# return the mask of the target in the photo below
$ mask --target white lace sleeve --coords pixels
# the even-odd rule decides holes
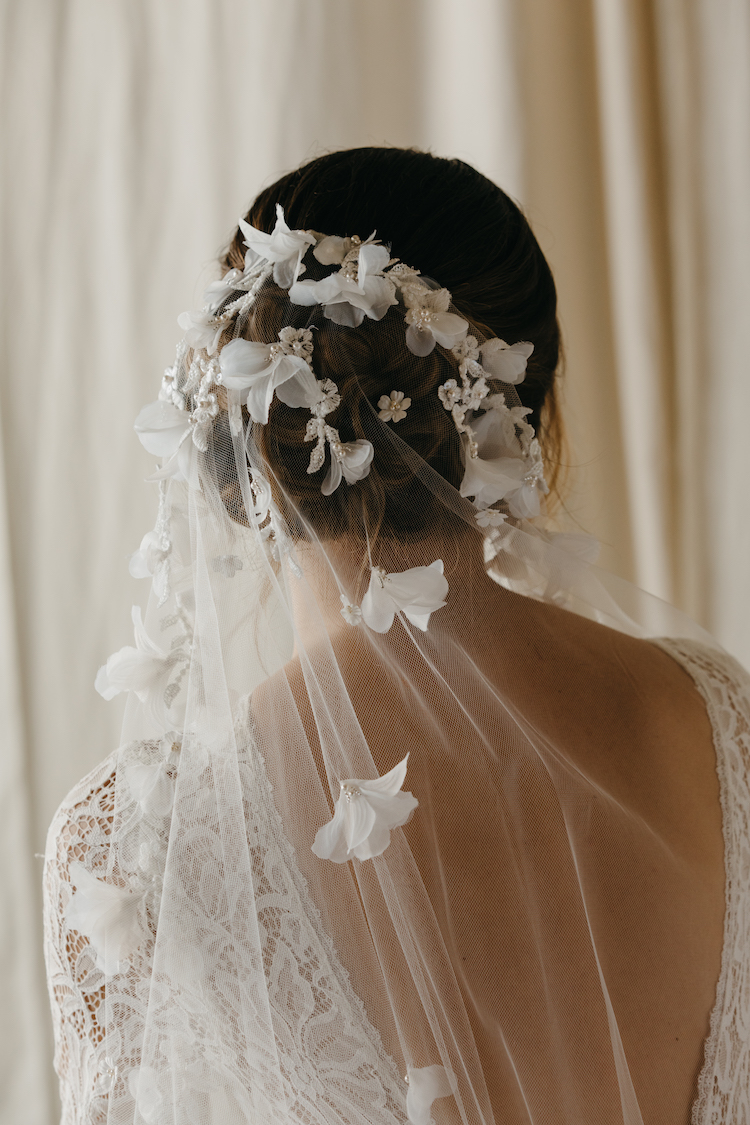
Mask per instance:
[[[120,1113],[126,1104],[154,1125],[170,1120],[165,1100],[142,1076],[141,1048],[153,966],[159,879],[152,880],[153,900],[144,913],[149,925],[124,963],[93,929],[90,942],[70,926],[73,893],[109,903],[132,892],[145,859],[166,851],[170,801],[159,808],[159,790],[149,789],[153,815],[136,818],[115,810],[115,783],[129,789],[140,777],[159,777],[158,744],[135,743],[110,758],[83,780],[62,804],[49,831],[45,871],[45,945],[63,1111],[61,1125],[106,1125],[109,1100]],[[406,1086],[353,989],[306,885],[277,811],[265,767],[248,728],[240,724],[240,773],[256,888],[258,917],[264,937],[263,960],[276,1043],[276,1055],[289,1116],[307,1125],[330,1125],[334,1122],[361,1121],[373,1125],[398,1125],[406,1120]],[[190,931],[190,901],[200,883],[200,863],[186,888],[181,923],[186,941],[206,974],[220,974],[222,947]],[[170,1030],[185,1017],[185,986],[161,973],[157,998],[150,997],[159,1029]],[[250,1090],[259,1087],[264,1074],[245,1073],[248,1061],[228,1047],[215,1066],[226,1071],[235,1065]],[[196,1033],[187,1045],[199,1080],[207,1065],[205,1037]],[[204,816],[199,825],[210,858],[213,838]],[[119,867],[114,877],[110,853],[116,836]],[[106,976],[109,1016],[105,1016],[105,972]],[[107,908],[109,925],[116,910]]]
[[[106,1074],[104,1032],[100,1019],[104,1011],[104,976],[96,966],[88,940],[66,926],[65,911],[71,896],[70,865],[78,861],[94,872],[106,866],[114,807],[115,755],[111,755],[72,790],[55,815],[48,834],[44,874],[44,947],[52,1012],[55,1043],[55,1068],[59,1076],[62,1107],[61,1125],[99,1125],[106,1121],[106,1098],[102,1098],[102,1074]]]

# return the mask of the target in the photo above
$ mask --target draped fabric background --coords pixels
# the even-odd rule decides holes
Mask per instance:
[[[0,464],[0,855],[0,1125],[50,1125],[57,1117],[39,939],[39,859],[47,823],[67,788],[117,744],[121,710],[93,693],[93,674],[109,653],[128,642],[129,607],[145,593],[127,574],[127,557],[153,522],[153,487],[139,484],[151,466],[132,433],[132,418],[153,395],[178,337],[176,315],[198,302],[214,256],[258,187],[320,150],[363,144],[415,145],[471,161],[523,203],[556,275],[567,354],[564,396],[571,465],[566,503],[572,518],[603,541],[603,564],[689,610],[744,662],[750,664],[750,504],[745,483],[750,473],[750,207],[750,0],[380,0],[6,0],[0,5],[2,105]]]

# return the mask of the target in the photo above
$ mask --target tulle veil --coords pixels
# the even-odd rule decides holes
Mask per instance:
[[[106,871],[79,874],[72,908],[106,978],[107,1074],[99,1077],[101,1121],[171,1125],[394,1123],[638,1125],[643,1121],[629,1065],[630,1050],[648,1019],[625,1004],[616,948],[624,927],[623,871],[652,869],[663,907],[650,939],[674,943],[682,925],[683,861],[622,791],[579,754],[587,714],[571,716],[576,660],[594,634],[611,636],[612,652],[627,638],[685,637],[712,644],[693,622],[595,566],[595,545],[583,534],[555,532],[546,520],[539,450],[516,391],[527,353],[468,326],[439,285],[389,257],[398,247],[288,229],[281,216],[272,235],[248,229],[248,263],[211,286],[204,310],[185,319],[186,335],[157,401],[141,413],[135,429],[158,460],[159,517],[129,565],[152,586],[145,615],[134,609],[135,642],[110,658],[97,680],[103,695],[129,690]],[[625,721],[612,700],[611,729]]]

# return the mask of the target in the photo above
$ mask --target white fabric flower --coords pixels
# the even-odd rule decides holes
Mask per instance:
[[[369,587],[362,601],[362,614],[364,622],[375,632],[384,633],[392,626],[396,612],[402,612],[410,622],[423,631],[427,630],[430,614],[445,605],[448,592],[448,584],[443,574],[443,561],[438,559],[429,566],[420,566],[390,575],[378,567],[372,567]]]
[[[65,920],[69,927],[87,938],[95,954],[97,967],[108,976],[124,970],[128,959],[140,945],[144,938],[144,928],[140,917],[146,890],[138,892],[108,883],[94,876],[79,862],[70,863],[70,875],[75,891],[65,910]]]
[[[449,291],[445,289],[431,290],[425,287],[419,289],[417,294],[409,294],[407,302],[410,306],[406,315],[406,322],[409,326],[406,335],[407,346],[413,354],[422,357],[431,353],[437,343],[448,349],[452,349],[466,336],[468,329],[468,322],[456,314],[448,312],[451,299]]]
[[[155,1068],[142,1066],[131,1071],[128,1077],[128,1089],[136,1103],[138,1114],[149,1125],[156,1125],[160,1108],[163,1101],[163,1096],[159,1086],[159,1075]]]
[[[480,439],[478,443],[479,451],[477,457],[465,456],[465,471],[460,490],[461,496],[472,497],[479,508],[486,508],[503,498],[507,503],[511,514],[518,518],[531,519],[539,515],[541,510],[541,496],[549,492],[543,473],[543,464],[540,456],[519,457],[501,456],[494,458],[488,455],[493,451],[487,449]],[[464,439],[465,451],[468,444]]]
[[[346,594],[341,594],[340,599],[342,603],[341,615],[347,623],[352,626],[356,626],[360,624],[362,619],[362,612],[360,607],[349,602],[349,600]]]
[[[391,391],[390,396],[386,395],[381,396],[378,402],[379,412],[379,418],[386,422],[391,421],[395,423],[401,420],[407,416],[407,411],[411,404],[411,399],[404,396],[404,392],[398,391]]]
[[[500,339],[495,338],[486,342],[481,348],[481,362],[486,372],[491,376],[507,384],[520,384],[524,380],[528,360],[534,349],[534,344],[527,342],[521,342],[511,345]]]
[[[281,344],[268,345],[236,338],[222,349],[219,359],[222,384],[229,389],[247,393],[247,408],[254,422],[267,424],[274,390],[282,401],[288,401],[279,388],[289,380],[314,378],[307,363],[300,356],[286,354]]]
[[[230,270],[219,279],[210,283],[205,290],[203,298],[204,304],[213,314],[217,310],[230,294],[244,288],[244,275],[242,270],[235,268]]]
[[[409,792],[400,792],[406,776],[408,755],[387,774],[375,780],[349,779],[340,783],[340,795],[335,804],[333,820],[317,831],[312,850],[320,858],[342,863],[354,858],[366,860],[382,854],[389,845],[391,830],[405,824],[418,805],[417,799]]]
[[[408,1088],[406,1106],[409,1125],[431,1125],[431,1107],[434,1100],[451,1095],[453,1091],[445,1068],[439,1064],[421,1068],[407,1067]]]
[[[132,606],[132,615],[136,647],[127,646],[110,656],[106,664],[99,669],[95,682],[95,689],[107,700],[124,691],[133,691],[142,702],[150,695],[166,685],[175,662],[173,654],[167,653],[155,644],[148,635],[143,624],[140,606]]]
[[[147,764],[133,763],[127,764],[124,770],[124,776],[133,799],[138,803],[143,814],[164,817],[170,813],[174,797],[174,783],[167,773],[165,761]]]
[[[245,237],[245,245],[259,257],[272,264],[274,281],[279,287],[288,289],[292,285],[302,259],[309,246],[315,244],[315,237],[310,232],[299,230],[291,230],[285,221],[283,209],[278,203],[276,209],[277,218],[274,230],[270,235],[255,228],[240,218],[239,225]]]
[[[343,477],[350,486],[368,475],[374,456],[374,450],[372,444],[364,439],[358,439],[354,442],[343,443],[338,440],[330,441],[331,462],[329,471],[321,487],[322,494],[327,496],[332,494],[338,487]]]
[[[227,578],[233,578],[236,572],[243,569],[243,560],[237,556],[229,554],[215,557],[212,560],[212,568],[214,572],[223,574]]]
[[[153,480],[171,476],[178,480],[193,482],[195,477],[193,443],[187,440],[191,433],[190,414],[167,401],[158,400],[143,407],[136,418],[134,429],[141,443],[148,452],[164,460],[163,468],[153,475]]]
[[[475,513],[476,524],[480,527],[497,527],[501,525],[507,520],[507,514],[491,508],[486,508]]]
[[[148,531],[142,539],[139,550],[129,555],[129,572],[132,577],[137,578],[153,577],[159,568],[168,557],[171,551],[171,544],[163,539],[156,531]]]
[[[472,422],[472,433],[470,441],[465,434],[463,439],[465,470],[460,489],[461,496],[472,497],[478,508],[485,509],[502,499],[506,500],[511,514],[518,518],[532,518],[540,514],[540,497],[548,492],[539,445],[535,438],[528,439],[533,430],[524,420],[529,408],[520,407],[508,408],[501,394],[487,400],[488,410],[480,417]],[[471,443],[475,444],[476,456],[471,456]]]
[[[205,309],[200,311],[185,311],[178,318],[178,324],[185,333],[185,341],[194,349],[204,349],[212,356],[215,352],[221,335],[225,327],[224,323],[216,322],[213,311]]]
[[[351,263],[352,269],[348,270],[346,265],[336,272],[319,281],[298,281],[293,284],[289,292],[290,301],[305,306],[322,304],[325,317],[343,326],[358,327],[366,316],[379,322],[392,305],[396,304],[395,285],[383,272],[391,260],[385,247],[368,242],[360,244],[356,263]],[[337,253],[336,243],[348,241],[331,238],[322,241],[316,248],[317,257],[325,244],[330,244],[331,254]]]

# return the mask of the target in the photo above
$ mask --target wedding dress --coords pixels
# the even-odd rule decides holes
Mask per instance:
[[[110,658],[96,680],[103,696],[129,691],[122,746],[66,797],[50,829],[45,872],[45,941],[65,1125],[323,1125],[454,1125],[671,1125],[688,1119],[690,1087],[704,1056],[694,1100],[692,1125],[750,1125],[746,980],[750,957],[749,773],[750,681],[695,625],[593,565],[591,541],[544,525],[542,452],[516,392],[533,346],[476,334],[442,290],[376,242],[290,229],[281,210],[273,232],[246,227],[247,264],[210,288],[205,309],[182,322],[188,333],[157,402],[141,411],[135,430],[160,461],[158,522],[131,560],[131,573],[152,580],[148,611],[133,610],[135,642]],[[698,814],[717,784],[715,823]]]
[[[360,1120],[387,1123],[406,1120],[406,1087],[354,991],[311,897],[277,812],[264,764],[246,724],[238,740],[244,748],[243,777],[258,872],[265,874],[267,903],[259,899],[261,916],[275,915],[267,933],[266,970],[278,1008],[274,1013],[285,1078],[298,1120],[313,1122]],[[689,641],[661,641],[662,646],[691,673],[708,709],[714,736],[723,815],[726,877],[726,909],[721,969],[691,1125],[740,1124],[750,1120],[747,1028],[750,1017],[747,972],[750,947],[750,866],[746,860],[750,831],[750,677],[730,658]],[[61,805],[50,827],[45,876],[45,941],[63,1105],[62,1125],[87,1125],[106,1120],[107,1095],[115,1072],[100,1023],[105,977],[89,945],[65,923],[65,910],[71,894],[70,866],[79,862],[91,873],[106,870],[113,816],[116,758],[114,753],[79,783]],[[133,1013],[123,1031],[137,1052],[144,1021],[134,1010],[146,1007],[152,966],[142,962],[136,987],[122,1001]],[[310,1030],[322,1027],[337,1037],[337,1052],[311,1050]],[[157,743],[133,746],[131,758],[141,766],[160,761]],[[157,839],[164,841],[164,809],[156,803],[144,817]],[[278,986],[280,974],[288,973],[284,989]],[[311,990],[311,980],[319,981],[317,996]]]

